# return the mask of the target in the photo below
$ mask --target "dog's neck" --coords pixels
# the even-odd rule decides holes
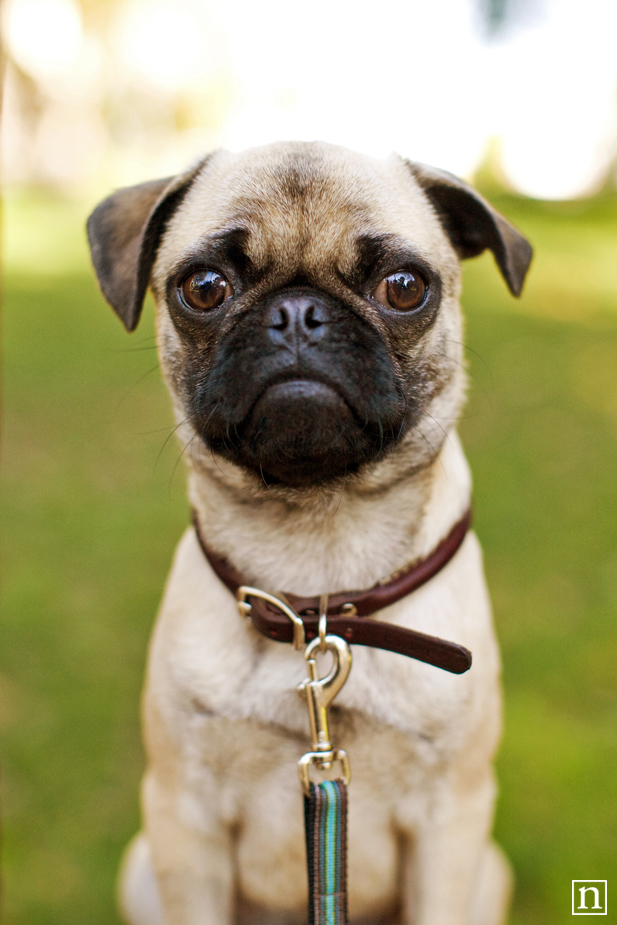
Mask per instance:
[[[277,498],[248,503],[227,489],[221,481],[193,469],[189,476],[189,491],[203,534],[211,548],[228,559],[247,581],[265,589],[280,589],[303,595],[367,588],[418,558],[429,554],[469,506],[471,484],[470,473],[456,431],[451,430],[438,456],[428,469],[410,476],[381,493],[364,493],[346,487],[336,497],[313,506],[295,507]]]

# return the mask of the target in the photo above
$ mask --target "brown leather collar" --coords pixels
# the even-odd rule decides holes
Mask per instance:
[[[329,596],[327,610],[327,633],[341,636],[350,643],[379,648],[402,654],[458,674],[465,672],[471,667],[471,653],[463,646],[422,633],[380,621],[363,619],[398,601],[434,577],[453,557],[463,542],[472,520],[469,509],[429,556],[402,570],[389,580],[362,591],[339,592]],[[285,615],[263,600],[253,597],[251,601],[250,619],[255,628],[270,639],[282,642],[293,642],[293,625]],[[246,581],[227,560],[212,551],[203,539],[195,510],[193,513],[193,522],[201,548],[214,572],[234,595]],[[286,594],[286,599],[303,621],[307,640],[315,638],[318,632],[320,598]]]

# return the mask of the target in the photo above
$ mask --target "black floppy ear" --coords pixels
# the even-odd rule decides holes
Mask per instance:
[[[413,175],[431,202],[453,246],[460,258],[477,256],[488,248],[492,251],[501,273],[513,295],[520,296],[532,255],[532,249],[528,241],[509,223],[472,187],[450,173],[422,164],[407,162]]]
[[[88,219],[87,227],[92,259],[102,293],[129,331],[133,331],[138,323],[158,245],[166,223],[181,202],[194,179],[204,166],[204,160],[190,171],[176,177],[147,182],[136,186],[120,189],[99,204]]]

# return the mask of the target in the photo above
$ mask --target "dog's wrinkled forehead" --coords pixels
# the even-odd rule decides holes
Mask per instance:
[[[421,257],[447,271],[456,272],[457,258],[429,201],[402,161],[397,156],[381,162],[337,148],[317,143],[313,145],[282,144],[235,155],[223,151],[210,160],[196,178],[170,223],[160,246],[154,270],[154,280],[159,283],[178,260],[194,253],[210,240],[242,240],[242,251],[256,267],[272,267],[277,277],[304,275],[310,278],[329,273],[349,274],[358,258],[358,242],[398,241],[407,243]]]

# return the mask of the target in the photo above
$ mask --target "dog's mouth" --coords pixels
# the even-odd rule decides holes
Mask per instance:
[[[297,377],[283,379],[267,386],[256,402],[253,411],[259,414],[259,406],[271,402],[277,403],[281,401],[286,402],[298,402],[315,401],[327,404],[334,402],[346,404],[335,388],[325,382]]]
[[[290,427],[299,431],[303,430],[304,417],[316,414],[334,414],[342,420],[347,414],[356,417],[350,401],[335,384],[325,379],[290,371],[273,377],[264,386],[255,399],[243,423],[243,427],[249,427],[257,421],[271,420],[273,426],[284,429]]]
[[[268,486],[283,485],[296,489],[309,488],[339,481],[354,473],[366,462],[384,453],[400,435],[404,426],[404,401],[397,402],[396,414],[385,419],[375,418],[338,383],[296,372],[275,375],[262,384],[247,410],[236,424],[230,416],[219,422],[216,411],[195,417],[192,422],[204,443],[217,453],[252,471]]]
[[[356,470],[362,459],[366,458],[370,441],[349,401],[335,385],[322,380],[294,375],[276,379],[266,384],[253,403],[244,420],[223,437],[205,433],[206,442],[214,449],[257,473],[268,486],[282,483],[294,488],[307,487],[334,480]]]

